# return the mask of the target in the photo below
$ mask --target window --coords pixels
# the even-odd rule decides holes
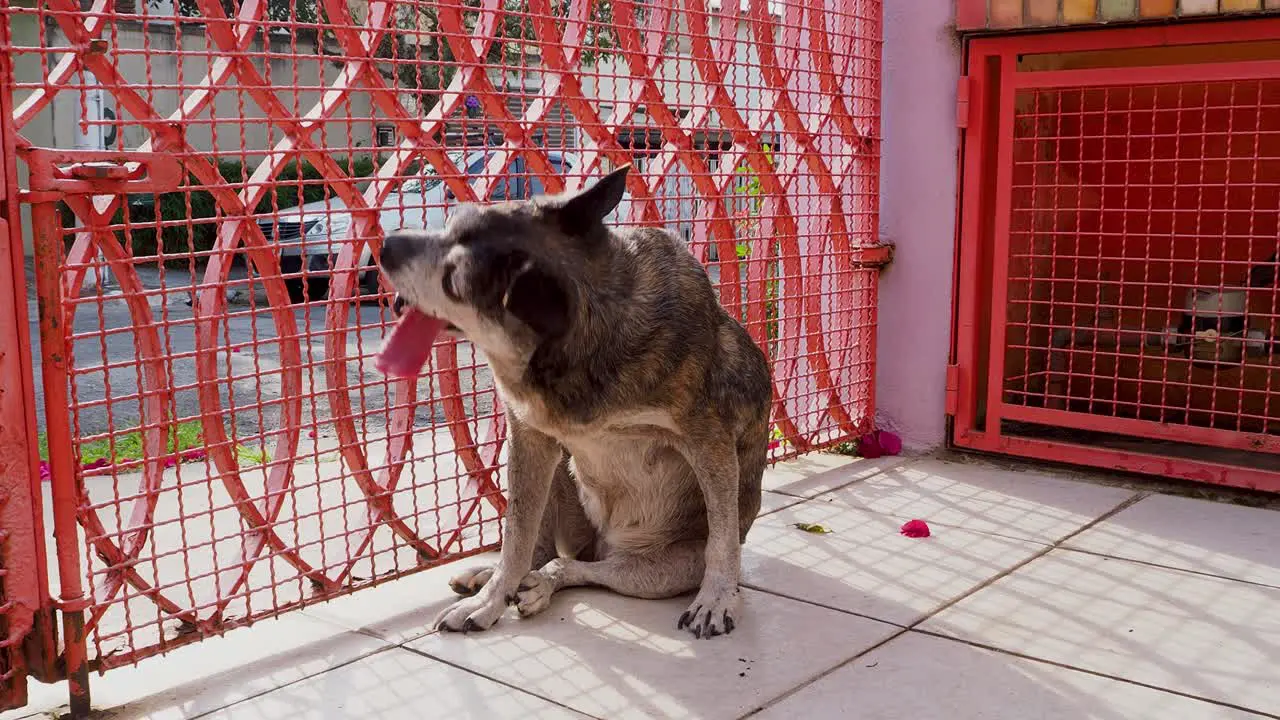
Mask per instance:
[[[390,125],[378,125],[376,128],[376,134],[375,141],[377,147],[393,147],[396,143],[396,134],[394,126]]]

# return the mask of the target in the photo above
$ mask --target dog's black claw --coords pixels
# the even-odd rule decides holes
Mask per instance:
[[[702,606],[698,606],[698,608],[685,611],[680,618],[678,624],[677,629],[684,629],[691,625]]]
[[[462,630],[465,633],[483,630],[473,619],[469,618],[464,622]]]
[[[508,606],[516,604],[518,602],[518,598],[516,593],[512,593],[506,596],[505,601]]]
[[[726,635],[731,633],[735,627],[733,619],[729,615],[727,611],[724,614],[724,623],[725,631],[724,631]]]
[[[436,632],[452,632],[453,630],[448,625],[446,621],[442,620],[436,625]]]

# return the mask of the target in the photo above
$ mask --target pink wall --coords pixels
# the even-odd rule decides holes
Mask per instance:
[[[884,3],[882,119],[881,237],[896,245],[895,259],[882,275],[880,291],[877,378],[878,423],[901,434],[907,447],[923,450],[944,443],[945,368],[949,349],[957,177],[956,86],[960,71],[961,50],[953,28],[954,0],[896,0]]]

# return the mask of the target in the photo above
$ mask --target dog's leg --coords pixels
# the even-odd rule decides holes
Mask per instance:
[[[768,464],[768,417],[766,413],[763,422],[745,432],[739,439],[737,452],[739,471],[739,544],[745,543],[747,534],[759,514],[762,503],[762,484],[764,472]]]
[[[595,563],[557,557],[538,570],[531,571],[522,581],[516,595],[517,610],[523,618],[546,610],[553,594],[564,588],[590,585],[604,587],[627,596],[650,599],[668,598],[697,589],[704,572],[704,541],[682,541],[660,550],[641,554],[616,552]]]
[[[740,609],[739,583],[741,554],[739,489],[740,483],[739,465],[733,437],[725,437],[705,430],[690,438],[690,442],[682,450],[693,469],[704,498],[708,522],[708,535],[705,548],[705,568],[699,591],[693,602],[678,621],[678,628],[687,628],[697,637],[711,637],[732,632]]]
[[[549,501],[545,509],[531,567],[540,568],[557,557],[579,558],[595,544],[595,531],[582,508],[577,489],[568,469],[568,459],[566,455],[557,468]],[[494,565],[472,566],[448,580],[452,591],[463,596],[475,595],[488,581],[494,572]]]
[[[491,576],[475,596],[458,601],[438,617],[434,624],[437,629],[455,631],[485,630],[492,626],[504,612],[522,578],[530,571],[544,512],[556,470],[564,454],[560,446],[551,438],[523,424],[513,414],[507,413],[510,432],[509,482],[508,505],[504,519],[502,543],[499,560]]]

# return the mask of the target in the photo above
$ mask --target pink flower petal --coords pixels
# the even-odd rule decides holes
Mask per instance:
[[[46,481],[51,478],[51,469],[49,463],[46,461],[39,461],[39,476],[41,480]]]
[[[166,458],[164,465],[165,468],[169,468],[173,467],[177,465],[177,459],[173,457],[168,457],[170,458]]]
[[[91,471],[107,467],[111,464],[110,461],[105,458],[100,458],[96,460],[82,464],[82,470],[87,471]]]
[[[203,460],[207,457],[206,451],[202,449],[194,449],[184,452],[181,456],[181,460],[184,462],[191,462]]]
[[[899,455],[902,450],[902,442],[900,437],[894,433],[882,430],[876,433],[878,443],[884,455],[893,456]]]
[[[870,433],[861,437],[858,443],[858,453],[861,457],[871,459],[878,458],[882,456],[884,452],[880,444],[876,433]]]
[[[931,532],[929,527],[925,521],[918,519],[914,519],[909,521],[902,526],[900,531],[902,535],[912,538],[926,538],[931,536]]]

